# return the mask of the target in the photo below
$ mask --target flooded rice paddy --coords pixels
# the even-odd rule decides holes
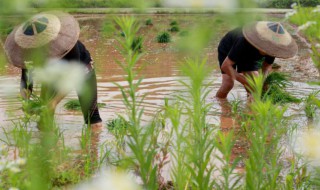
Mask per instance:
[[[210,111],[208,121],[213,124],[220,125],[222,130],[227,130],[234,124],[234,120],[230,115],[230,107],[217,101],[214,96],[221,83],[220,72],[218,68],[217,55],[217,47],[219,40],[226,31],[230,28],[222,24],[214,25],[221,22],[215,15],[172,15],[137,15],[138,19],[141,20],[142,26],[139,32],[144,38],[143,47],[144,55],[139,65],[145,65],[140,74],[144,77],[138,93],[142,94],[146,93],[148,94],[143,104],[144,110],[143,122],[148,122],[161,107],[164,103],[164,98],[169,98],[179,90],[183,86],[177,81],[183,78],[179,70],[179,65],[187,55],[179,53],[175,43],[184,38],[178,32],[172,34],[172,42],[167,44],[161,44],[156,42],[156,35],[162,31],[166,31],[169,27],[170,22],[174,20],[178,22],[181,31],[185,31],[192,30],[197,21],[201,20],[204,22],[209,21],[213,28],[218,30],[217,34],[209,43],[202,53],[208,57],[207,64],[215,68],[208,80],[213,81],[207,101],[214,104]],[[94,59],[98,83],[98,102],[107,104],[99,110],[105,125],[108,120],[116,118],[118,114],[125,114],[125,106],[123,105],[121,93],[115,82],[126,87],[127,83],[124,80],[124,74],[120,67],[117,65],[116,60],[122,60],[121,55],[115,47],[117,43],[115,38],[120,36],[118,32],[112,33],[106,33],[102,31],[102,27],[105,20],[110,20],[114,15],[76,15],[81,25],[81,35],[80,40],[86,45]],[[287,89],[292,95],[300,98],[304,98],[310,93],[316,90],[320,90],[320,87],[309,85],[308,81],[318,81],[318,72],[313,65],[309,55],[308,45],[299,35],[294,35],[300,47],[299,54],[293,58],[285,60],[276,58],[275,63],[279,64],[281,68],[277,70],[288,74],[293,85]],[[5,72],[2,72],[0,78],[0,119],[1,127],[9,129],[12,123],[22,115],[21,104],[18,99],[20,80],[20,70],[8,65]],[[68,100],[77,98],[75,91],[73,91],[59,104],[56,113],[56,120],[65,136],[65,142],[67,146],[78,148],[79,139],[83,125],[83,120],[81,112],[65,110],[63,106]],[[292,118],[292,122],[298,123],[300,133],[312,123],[306,117],[303,110],[303,103],[299,104],[288,104],[289,108],[285,115]],[[245,106],[246,98],[246,92],[238,82],[229,95],[227,100],[230,102],[237,100],[242,101],[241,106]],[[99,141],[103,142],[111,137],[105,128],[100,137]],[[145,26],[144,23],[147,18],[151,18],[153,22],[153,26]],[[272,19],[281,19],[281,15],[269,16]],[[36,124],[32,130],[37,131]],[[1,131],[0,137],[4,137]],[[233,151],[236,155],[237,150]],[[241,146],[238,151],[241,152]],[[3,48],[0,52],[3,53]]]

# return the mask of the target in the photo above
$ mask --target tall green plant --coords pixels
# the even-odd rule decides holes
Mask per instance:
[[[158,166],[155,164],[154,159],[157,153],[156,150],[158,134],[157,126],[153,124],[145,126],[141,126],[141,119],[143,112],[142,103],[144,99],[145,95],[139,96],[137,92],[142,80],[142,78],[137,79],[138,75],[136,68],[138,62],[142,55],[139,51],[134,51],[132,48],[132,44],[139,29],[139,25],[135,18],[131,17],[116,17],[115,21],[124,33],[124,38],[118,40],[120,47],[119,49],[125,59],[123,62],[117,61],[118,65],[125,71],[126,75],[125,79],[128,83],[128,87],[124,87],[117,84],[123,96],[123,102],[127,109],[129,126],[127,129],[128,140],[127,144],[133,156],[127,156],[126,159],[128,162],[130,167],[134,168],[137,174],[141,177],[144,187],[151,190],[158,188],[157,177],[157,172]]]
[[[271,100],[260,101],[264,78],[261,74],[260,76],[247,79],[251,87],[254,99],[250,106],[250,113],[246,125],[246,136],[250,143],[250,147],[248,151],[248,157],[245,162],[246,168],[246,172],[245,189],[281,189],[293,185],[289,181],[290,176],[289,175],[287,183],[279,181],[280,175],[285,169],[281,161],[283,154],[283,149],[280,145],[280,140],[290,129],[285,125],[284,114],[286,107],[281,107],[272,104]]]
[[[172,176],[174,177],[174,182],[175,189],[186,189],[190,188],[195,189],[212,189],[215,183],[211,180],[214,166],[211,162],[214,148],[213,139],[213,133],[214,129],[207,124],[206,117],[211,104],[206,103],[206,98],[210,92],[206,80],[210,72],[206,64],[206,59],[201,60],[195,59],[188,59],[182,64],[181,69],[182,73],[188,78],[188,81],[179,81],[187,88],[186,95],[182,95],[178,96],[178,100],[183,103],[174,109],[173,108],[167,109],[177,118],[170,117],[173,125],[174,131],[173,136],[177,137],[176,143],[171,153],[175,159],[174,163]],[[184,121],[179,120],[181,116],[186,116]]]

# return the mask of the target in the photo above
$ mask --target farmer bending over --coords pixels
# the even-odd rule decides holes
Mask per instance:
[[[22,69],[21,84],[21,96],[27,100],[32,92],[33,85],[32,78],[27,69],[27,64],[31,64],[34,67],[39,67],[44,66],[43,62],[48,58],[58,58],[68,63],[71,61],[83,66],[83,70],[84,84],[87,88],[85,93],[77,92],[84,118],[86,124],[90,123],[92,127],[96,128],[101,126],[101,121],[97,105],[97,88],[95,70],[94,72],[93,63],[90,54],[83,44],[78,40],[80,31],[79,24],[73,16],[65,13],[52,11],[38,14],[34,16],[26,22],[15,28],[9,35],[6,40],[5,49],[10,61],[13,65]],[[66,92],[63,93],[54,87],[46,85],[46,100],[48,108],[53,115],[57,104],[65,97]],[[42,56],[46,59],[41,59]]]
[[[222,84],[216,94],[216,98],[226,98],[228,94],[234,86],[234,81],[236,80],[244,86],[248,94],[248,97],[251,97],[250,92],[250,87],[246,79],[247,76],[259,75],[258,71],[260,67],[259,62],[262,62],[262,73],[266,76],[272,68],[275,57],[280,58],[289,58],[294,56],[298,50],[297,44],[291,36],[280,23],[274,22],[260,21],[247,25],[242,28],[237,28],[227,33],[220,42],[218,48],[218,58],[222,75]]]

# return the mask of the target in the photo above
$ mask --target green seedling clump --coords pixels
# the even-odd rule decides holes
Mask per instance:
[[[131,48],[133,51],[137,51],[141,52],[142,50],[142,46],[143,38],[140,36],[136,37],[135,37],[132,43]]]
[[[64,104],[64,108],[68,110],[81,111],[81,107],[80,103],[78,99],[72,99],[70,100]],[[106,106],[106,104],[104,103],[98,103],[98,107],[101,108]]]
[[[167,43],[171,41],[171,37],[169,33],[165,32],[162,33],[157,36],[157,39],[158,43]]]
[[[290,94],[283,89],[290,85],[291,85],[290,81],[288,80],[287,75],[277,72],[274,72],[270,74],[269,74],[264,83],[264,90],[262,94],[263,99],[265,99],[269,98],[274,103],[284,104],[287,103],[297,103],[301,102],[301,99],[295,97]]]
[[[129,122],[124,119],[120,117],[115,119],[114,119],[107,122],[107,127],[109,131],[113,131],[118,130],[124,128],[124,129],[128,127],[129,126]]]
[[[125,37],[126,36],[125,32],[121,31],[120,34],[121,37]]]
[[[152,20],[153,19],[147,19],[145,23],[147,26],[152,26],[153,25]]]
[[[170,24],[170,26],[174,26],[178,25],[177,21],[172,21]]]
[[[316,111],[318,108],[320,104],[320,102],[318,98],[317,99],[317,95],[318,95],[320,91],[317,91],[310,93],[306,99],[305,100],[305,105],[304,110],[306,114],[307,117],[310,118],[314,118],[316,115]]]
[[[180,28],[176,25],[172,26],[169,30],[171,32],[179,32],[180,30]]]

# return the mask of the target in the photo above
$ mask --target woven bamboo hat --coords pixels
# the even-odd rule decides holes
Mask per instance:
[[[53,58],[61,58],[69,52],[73,48],[77,41],[79,37],[80,31],[79,25],[77,21],[74,17],[69,14],[57,11],[52,11],[48,12],[45,12],[35,15],[27,21],[23,23],[14,29],[9,35],[6,40],[5,45],[5,49],[11,63],[16,66],[21,68],[25,68],[25,63],[29,62],[34,60],[27,60],[31,53],[35,50],[46,50],[46,56]]]
[[[260,21],[253,23],[249,24],[243,27],[243,34],[247,41],[252,45],[261,51],[262,51],[271,56],[282,58],[289,58],[295,56],[298,50],[298,47],[295,41],[292,37],[284,28],[281,24],[277,22]]]

